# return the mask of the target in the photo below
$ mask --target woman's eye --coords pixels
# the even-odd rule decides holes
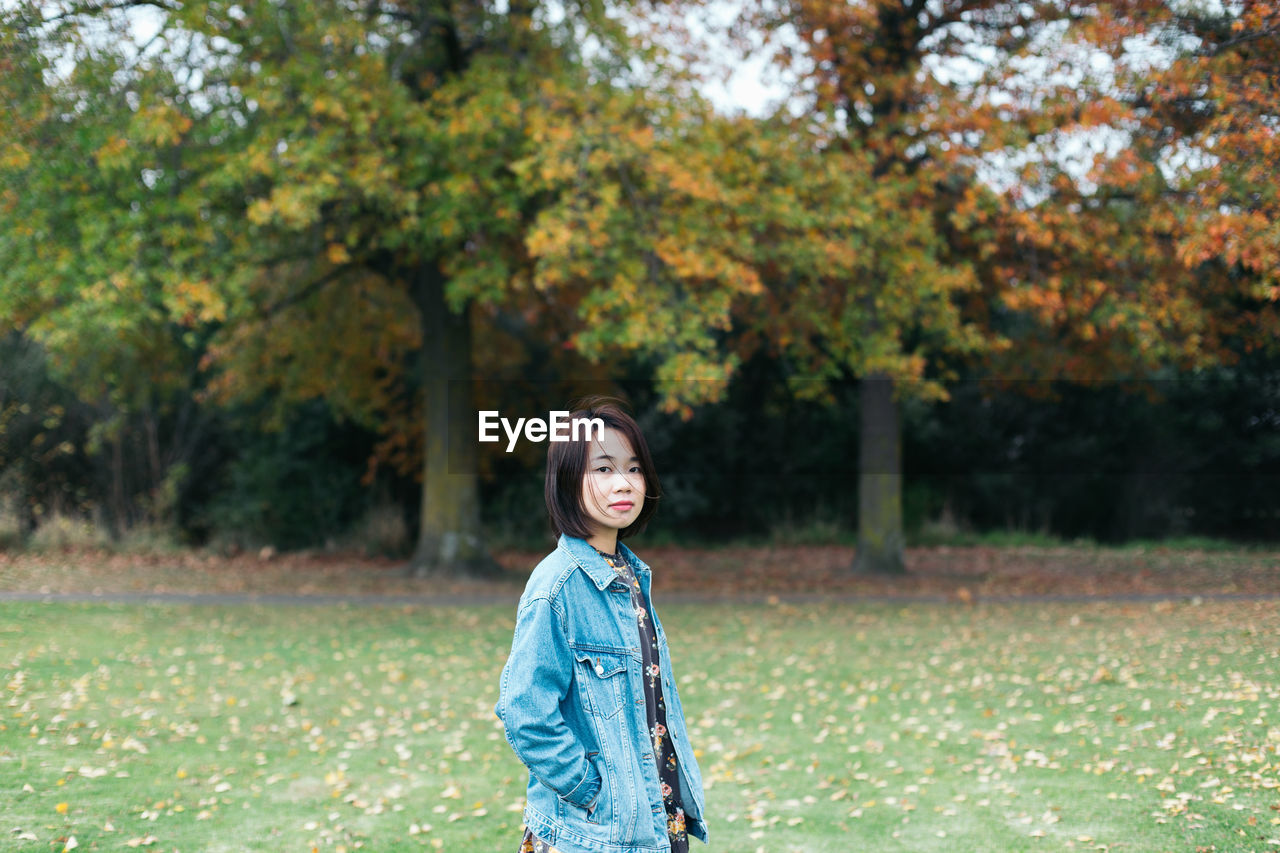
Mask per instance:
[[[599,473],[607,473],[610,469],[606,466],[602,466],[595,469]]]

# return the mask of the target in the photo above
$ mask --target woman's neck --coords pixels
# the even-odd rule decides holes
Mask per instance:
[[[610,528],[603,531],[596,532],[586,541],[599,551],[608,554],[613,554],[617,552],[618,544],[616,530]]]

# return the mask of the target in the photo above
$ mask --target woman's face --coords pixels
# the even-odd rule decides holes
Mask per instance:
[[[643,507],[645,485],[639,462],[625,436],[614,428],[604,428],[602,439],[590,441],[583,485],[583,504],[597,531],[610,528],[620,530],[629,526],[637,519]]]

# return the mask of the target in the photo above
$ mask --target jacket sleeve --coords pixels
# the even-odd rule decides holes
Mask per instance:
[[[573,661],[561,617],[547,598],[534,598],[523,605],[517,616],[511,653],[502,671],[499,698],[494,711],[502,721],[507,739],[517,756],[537,779],[569,804],[593,810],[602,782],[599,772],[561,714],[560,703],[567,694],[573,675]]]

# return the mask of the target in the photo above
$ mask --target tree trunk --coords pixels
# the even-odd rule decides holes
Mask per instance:
[[[412,273],[411,292],[420,316],[422,333],[421,372],[426,398],[424,472],[419,537],[408,571],[414,577],[467,574],[484,575],[496,573],[499,568],[485,550],[481,531],[476,436],[476,414],[471,391],[471,338],[468,312],[451,313],[444,297],[444,278],[435,263],[428,263]]]
[[[118,426],[112,442],[111,473],[111,490],[112,518],[111,535],[114,540],[119,540],[125,533],[130,525],[126,503],[124,479],[124,455],[123,450],[124,432],[127,426],[127,418],[123,418],[124,423]]]
[[[881,374],[871,374],[860,380],[860,431],[858,544],[853,567],[855,572],[878,573],[905,573],[902,507],[901,438],[897,404],[893,397],[893,379]]]

